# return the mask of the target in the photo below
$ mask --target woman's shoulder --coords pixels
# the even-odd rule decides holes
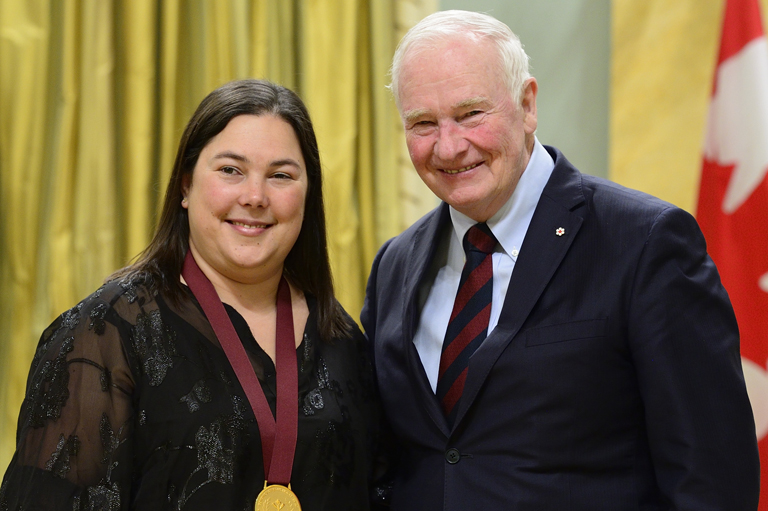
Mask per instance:
[[[158,293],[151,276],[143,274],[135,274],[108,281],[104,284],[95,292],[90,296],[99,298],[108,303],[115,304],[122,302],[139,307],[155,301]]]
[[[338,301],[334,297],[333,301],[335,314],[338,314],[341,323],[337,329],[340,332],[329,338],[322,339],[328,344],[345,343],[349,345],[357,346],[364,342],[365,338],[359,326],[351,316]],[[311,323],[311,328],[307,327],[309,335],[320,337],[320,313],[318,301],[313,295],[307,294],[306,299],[309,312],[308,327]]]
[[[339,304],[339,309],[346,329],[345,333],[336,335],[330,339],[321,342],[323,355],[327,357],[338,357],[342,360],[346,360],[345,364],[350,364],[349,368],[354,366],[367,370],[369,363],[369,350],[367,340],[358,325],[350,315]]]
[[[158,307],[156,305],[157,296],[145,282],[139,279],[108,281],[107,282],[69,309],[60,314],[43,332],[38,349],[38,356],[40,351],[49,349],[52,343],[61,343],[65,347],[73,343],[83,344],[84,339],[90,339],[118,338],[110,333],[119,333],[121,325],[135,324],[139,317]]]
[[[108,281],[65,314],[77,313],[82,316],[99,316],[109,310],[124,320],[133,323],[136,317],[149,311],[157,309],[158,293],[150,278],[142,275],[136,275]]]

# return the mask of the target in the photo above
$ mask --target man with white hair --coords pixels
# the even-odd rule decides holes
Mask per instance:
[[[373,264],[361,321],[372,344],[377,378],[387,416],[400,449],[395,467],[391,506],[392,510],[533,510],[550,511],[693,510],[755,511],[759,492],[759,466],[753,419],[740,365],[738,330],[732,308],[695,220],[688,213],[658,199],[578,172],[556,148],[544,146],[535,137],[537,82],[528,72],[528,59],[517,37],[502,23],[484,14],[447,10],[425,18],[403,37],[392,64],[392,90],[404,124],[409,152],[420,177],[444,203],[382,247]]]

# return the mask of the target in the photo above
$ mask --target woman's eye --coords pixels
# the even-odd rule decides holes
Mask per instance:
[[[220,168],[221,172],[227,175],[233,175],[239,172],[237,168],[230,166],[224,166]]]
[[[279,179],[291,179],[292,177],[290,174],[281,172],[280,172],[273,174],[273,177]]]

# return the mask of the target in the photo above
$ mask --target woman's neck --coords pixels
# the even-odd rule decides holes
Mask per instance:
[[[274,310],[276,302],[277,289],[282,276],[282,267],[269,271],[262,271],[249,276],[247,280],[228,275],[216,269],[201,257],[199,255],[193,246],[189,246],[200,269],[212,284],[222,302],[227,303],[239,310],[261,311]]]

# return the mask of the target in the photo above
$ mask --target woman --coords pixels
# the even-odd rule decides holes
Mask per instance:
[[[371,370],[360,331],[334,298],[326,241],[319,154],[311,122],[302,101],[288,89],[263,81],[247,80],[226,84],[205,98],[183,131],[160,222],[152,242],[133,265],[116,272],[102,288],[57,319],[43,334],[34,358],[20,418],[17,449],[0,490],[0,510],[59,509],[216,510],[291,509],[316,510],[368,509],[378,413]]]

